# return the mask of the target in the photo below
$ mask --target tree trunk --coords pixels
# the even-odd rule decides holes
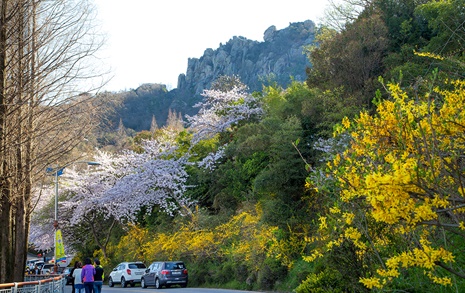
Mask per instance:
[[[13,257],[11,243],[11,228],[11,205],[9,199],[8,190],[4,188],[5,184],[2,184],[1,204],[0,216],[0,220],[2,224],[0,230],[0,283],[10,282],[13,278],[13,270],[14,266],[13,261]]]
[[[11,242],[12,234],[12,224],[11,209],[10,194],[7,177],[8,165],[5,155],[6,143],[5,139],[6,109],[5,101],[6,103],[6,78],[7,60],[6,62],[7,46],[6,42],[7,36],[7,14],[8,0],[1,0],[0,15],[0,173],[0,223],[3,223],[0,226],[0,283],[3,283],[12,280],[13,276],[13,258]]]

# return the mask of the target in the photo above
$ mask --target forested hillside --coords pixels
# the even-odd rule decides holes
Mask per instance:
[[[71,173],[60,199],[65,242],[78,252],[76,258],[100,257],[107,273],[120,261],[139,260],[148,264],[155,260],[179,259],[185,262],[189,271],[189,286],[208,286],[286,292],[460,292],[465,290],[464,223],[465,141],[465,20],[465,0],[439,1],[380,0],[359,2],[343,1],[345,9],[333,9],[333,21],[316,29],[316,42],[308,47],[307,57],[312,67],[306,67],[306,80],[285,84],[271,83],[252,93],[238,76],[218,76],[204,93],[196,112],[185,117],[186,124],[180,124],[177,114],[171,114],[172,123],[136,133],[121,152],[97,151],[94,158],[102,164],[97,168]]]

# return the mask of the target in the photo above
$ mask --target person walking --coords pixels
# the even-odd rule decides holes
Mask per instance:
[[[96,272],[95,268],[92,264],[90,258],[86,258],[84,267],[82,268],[81,279],[81,280],[84,285],[85,293],[91,293],[93,292],[94,282],[94,276]]]
[[[81,269],[82,265],[81,262],[77,261],[75,264],[72,275],[74,280],[73,283],[73,290],[71,291],[78,293],[82,293],[83,285],[82,280],[81,282],[82,267]]]
[[[95,267],[94,282],[94,293],[101,293],[104,277],[104,270],[102,266],[100,265],[100,261],[97,259],[95,259],[94,262]]]
[[[75,281],[75,277],[73,275],[74,272],[77,267],[78,269],[79,261],[76,261],[73,268],[71,270],[69,274],[72,278],[71,279],[72,293],[75,293],[75,285],[74,287]]]

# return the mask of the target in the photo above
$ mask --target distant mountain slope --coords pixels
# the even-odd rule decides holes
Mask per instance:
[[[116,129],[121,119],[125,127],[138,131],[149,129],[154,115],[159,126],[165,125],[169,108],[181,114],[195,114],[198,109],[191,107],[197,102],[201,100],[200,94],[212,84],[221,75],[238,75],[244,84],[248,85],[251,91],[260,91],[264,82],[271,80],[284,87],[290,83],[292,76],[295,80],[304,81],[306,77],[305,72],[306,67],[311,65],[303,51],[303,47],[313,42],[315,33],[315,24],[309,20],[303,22],[292,23],[286,28],[279,30],[274,26],[269,27],[264,33],[264,42],[259,42],[236,36],[231,39],[225,44],[220,44],[219,48],[215,50],[210,48],[205,50],[204,55],[199,58],[189,58],[186,74],[179,74],[177,88],[167,92],[165,85],[145,84],[137,89],[113,94],[121,103],[109,119]]]

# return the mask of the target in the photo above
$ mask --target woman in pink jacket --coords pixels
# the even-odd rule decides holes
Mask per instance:
[[[85,292],[87,293],[91,293],[93,292],[94,280],[94,274],[96,273],[95,268],[92,264],[90,258],[86,258],[84,267],[82,267],[81,278],[83,285],[84,283]]]

